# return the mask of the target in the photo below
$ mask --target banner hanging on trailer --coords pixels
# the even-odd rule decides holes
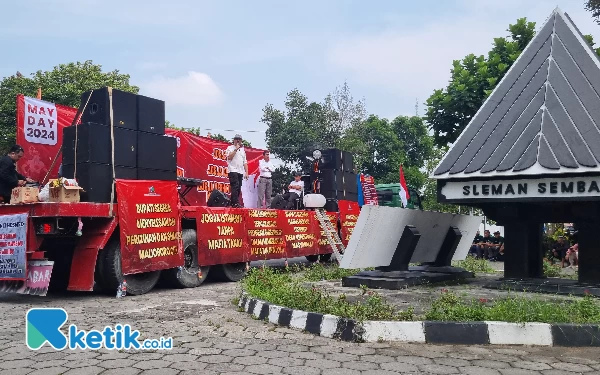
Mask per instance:
[[[0,280],[24,280],[26,277],[26,250],[28,214],[16,214],[12,215],[4,215],[0,216]]]
[[[119,200],[119,224],[121,232],[121,254],[123,275],[141,272],[148,272],[162,269],[175,268],[184,264],[184,256],[181,236],[182,232],[179,210],[179,201],[176,181],[137,181],[117,179],[117,195],[128,199]]]

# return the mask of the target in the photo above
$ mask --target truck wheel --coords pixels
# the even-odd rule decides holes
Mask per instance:
[[[122,272],[121,263],[121,251],[119,241],[113,241],[103,250],[104,254],[104,258],[100,265],[104,268],[102,271],[105,289],[110,293],[116,293],[119,286],[125,278],[127,285],[126,293],[132,295],[142,295],[152,290],[159,280],[161,271],[154,271],[142,273],[132,274],[124,276]]]
[[[306,256],[306,258],[309,262],[313,263],[317,261],[318,260],[321,262],[328,262],[331,258],[332,254],[330,252],[329,254],[313,255]]]
[[[319,255],[307,255],[309,256],[305,256],[305,257],[308,261],[312,263],[316,262],[319,258]]]
[[[329,262],[333,254],[331,253],[327,254],[321,254],[320,257],[321,262]]]
[[[246,273],[246,263],[240,262],[241,263],[224,264],[216,267],[214,271],[215,273],[214,275],[216,280],[225,281],[229,281],[236,282],[241,280],[245,277]]]
[[[164,282],[175,288],[192,288],[200,286],[206,279],[210,270],[210,266],[198,266],[198,257],[197,234],[195,229],[184,229],[182,232],[182,236],[184,252],[184,263],[183,267],[164,270],[163,277]],[[199,270],[201,270],[202,274],[200,278],[199,274]]]

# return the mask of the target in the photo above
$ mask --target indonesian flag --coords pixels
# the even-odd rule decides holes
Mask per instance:
[[[407,186],[403,172],[403,169],[401,164],[400,166],[400,188],[399,195],[401,200],[404,207],[407,207],[409,197],[409,190]]]

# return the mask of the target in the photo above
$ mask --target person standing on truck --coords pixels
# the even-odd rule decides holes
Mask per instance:
[[[15,187],[24,186],[27,182],[31,183],[35,181],[22,175],[16,171],[16,162],[24,156],[24,150],[20,145],[15,145],[10,148],[8,153],[0,159],[0,199],[2,199],[2,203],[9,203],[11,198],[12,191]]]
[[[272,163],[270,161],[270,153],[268,149],[263,152],[263,159],[259,161],[259,169],[260,175],[258,189],[258,208],[269,208],[271,204],[272,186],[272,173],[274,170]]]
[[[241,192],[242,178],[248,179],[248,166],[245,152],[243,148],[242,137],[238,133],[234,137],[234,144],[230,146],[226,149],[228,169],[228,175],[230,183],[231,193],[231,207],[237,208],[242,207],[239,203],[239,196]]]

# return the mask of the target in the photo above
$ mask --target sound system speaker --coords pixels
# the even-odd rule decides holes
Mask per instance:
[[[320,170],[342,170],[342,151],[338,149],[327,149],[320,152],[322,153],[321,162],[319,165]]]
[[[330,212],[338,212],[338,204],[336,199],[328,198],[327,200],[326,198],[326,203],[324,207],[325,211]]]
[[[113,126],[133,130],[137,130],[138,121],[137,120],[137,95],[120,90],[112,89]],[[110,125],[110,105],[108,87],[103,87],[92,92],[90,100],[88,101],[91,90],[82,94],[80,108],[83,108],[87,101],[87,108],[82,112],[81,119],[82,123],[92,122],[106,125]]]
[[[228,197],[222,192],[216,189],[214,189],[209,196],[209,198],[207,202],[207,206],[210,207],[226,207],[228,206],[230,201]]]
[[[278,209],[282,210],[286,208],[288,202],[284,199],[282,195],[278,195],[272,199],[270,208],[273,209]]]
[[[358,185],[357,178],[356,174],[349,172],[343,172],[340,170],[322,170],[320,175],[321,180],[320,185],[321,191],[326,190],[332,190],[345,191],[357,194],[358,192]]]
[[[173,181],[177,181],[177,170],[160,170],[152,169],[138,168],[137,177],[140,180],[154,180]]]
[[[137,95],[137,122],[138,120],[137,129],[138,131],[164,135],[165,133],[165,102],[160,100],[140,95]]]
[[[76,162],[87,162],[105,164],[112,164],[111,141],[111,136],[110,127],[106,125],[94,123],[84,123],[74,126],[70,126],[63,129],[63,156],[62,160],[63,164],[73,164]],[[137,167],[137,132],[135,131],[122,128],[114,128],[114,147],[115,165],[120,166],[133,167]],[[76,135],[77,137],[77,156],[75,159],[75,151]]]
[[[162,170],[167,171],[177,171],[177,142],[175,138],[167,136],[149,133],[138,132],[138,155],[137,164],[138,168]]]
[[[84,190],[80,192],[81,202],[110,203],[113,173],[111,164],[87,163],[77,163],[77,173],[74,177],[75,169],[75,164],[63,164],[63,175],[65,178],[72,179],[75,177],[79,185]],[[122,179],[137,180],[137,168],[115,166],[115,178]],[[117,201],[115,193],[115,203]]]
[[[354,158],[352,153],[346,151],[342,151],[342,170],[346,172],[350,172],[354,173]]]

